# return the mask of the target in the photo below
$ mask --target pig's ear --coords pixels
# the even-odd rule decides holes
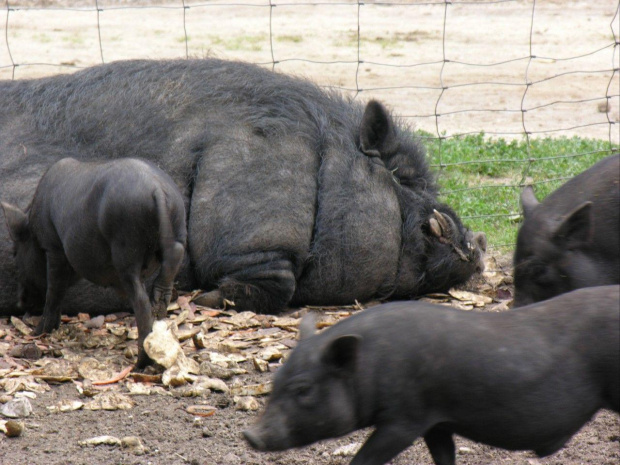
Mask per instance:
[[[534,193],[532,186],[528,185],[522,190],[520,198],[524,219],[531,215],[533,211],[539,204],[539,203]]]
[[[357,359],[358,349],[361,337],[357,335],[345,335],[337,338],[329,343],[322,356],[322,362],[329,367],[336,370],[341,373],[352,374],[355,372]]]
[[[28,216],[24,212],[17,207],[2,201],[1,205],[4,211],[5,218],[10,237],[15,242],[24,241],[29,237]]]
[[[395,150],[397,145],[397,141],[392,121],[389,113],[383,105],[375,100],[371,100],[367,105],[362,119],[360,131],[360,146],[363,153],[370,157],[376,157],[380,158],[386,154]]]
[[[593,233],[592,220],[592,202],[587,201],[580,205],[570,212],[558,227],[553,235],[553,241],[569,249],[576,249],[590,242]]]
[[[460,232],[453,218],[448,214],[440,212],[434,209],[433,214],[429,219],[428,226],[430,233],[438,239],[441,243],[451,245],[453,250],[459,257],[462,261],[469,261],[469,258],[465,252],[460,248]],[[473,246],[470,242],[469,249],[471,250]]]
[[[316,333],[316,315],[313,313],[307,313],[303,318],[299,326],[299,340],[303,340],[310,337]]]

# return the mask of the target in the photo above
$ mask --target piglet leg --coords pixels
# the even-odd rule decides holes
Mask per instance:
[[[162,319],[166,317],[167,313],[167,308],[171,299],[175,276],[176,276],[182,263],[185,250],[182,244],[178,242],[172,242],[165,245],[162,255],[162,264],[158,275],[154,283],[152,291],[152,307],[155,318]]]
[[[424,435],[425,442],[429,450],[436,465],[455,465],[455,446],[451,433],[437,428],[433,428]]]
[[[71,267],[62,251],[48,251],[46,255],[47,263],[47,282],[46,299],[42,317],[34,332],[35,336],[45,333],[50,333],[60,326],[61,316],[58,305],[62,299],[67,289],[74,280],[75,273]]]
[[[411,445],[415,439],[419,436],[419,431],[410,429],[407,425],[397,424],[390,425],[378,426],[353,459],[350,465],[384,465],[401,452]]]
[[[141,272],[142,266],[141,259],[142,255],[140,250],[125,247],[112,247],[112,259],[119,276],[122,289],[129,298],[135,315],[138,329],[138,355],[137,368],[143,368],[151,362],[144,350],[143,343],[146,336],[151,332],[154,319],[147,291],[144,284],[141,279]]]
[[[143,283],[140,279],[139,275],[131,274],[133,275],[127,275],[122,278],[125,291],[129,297],[136,319],[138,330],[138,355],[137,368],[143,368],[149,364],[150,360],[144,349],[143,345],[145,337],[151,332],[154,319],[152,313],[147,291]]]

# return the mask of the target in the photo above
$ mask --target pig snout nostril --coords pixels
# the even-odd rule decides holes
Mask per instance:
[[[254,449],[261,450],[261,451],[266,449],[266,445],[265,444],[255,433],[250,430],[246,430],[242,432],[245,438]]]

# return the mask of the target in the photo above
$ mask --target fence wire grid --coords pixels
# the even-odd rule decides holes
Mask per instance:
[[[489,228],[508,223],[516,232],[519,216],[519,192],[524,184],[534,184],[549,192],[570,177],[544,172],[544,166],[586,157],[596,160],[617,151],[620,141],[620,0],[585,2],[575,0],[407,1],[304,1],[248,0],[237,2],[220,0],[196,2],[185,1],[75,0],[5,0],[0,15],[4,45],[0,45],[0,79],[23,79],[70,72],[100,63],[133,58],[216,57],[245,60],[282,72],[308,77],[322,86],[336,88],[356,99],[380,99],[405,121],[420,131],[430,151],[432,166],[440,172],[440,183],[467,165],[496,165],[491,176],[482,173],[463,187],[443,188],[443,194],[467,222]],[[534,154],[537,138],[565,138],[598,139],[597,149],[574,149],[544,156]],[[478,214],[466,206],[482,191],[509,192],[490,213]],[[505,139],[507,146],[519,141],[520,155],[511,157],[485,152],[487,139]],[[447,143],[472,136],[474,156],[467,158],[448,156]],[[490,241],[490,248],[513,247],[514,241]],[[498,166],[512,166],[509,176],[500,176]]]

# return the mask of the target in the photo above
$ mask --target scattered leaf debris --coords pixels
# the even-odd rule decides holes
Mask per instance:
[[[40,317],[0,317],[0,429],[6,436],[19,437],[24,431],[23,419],[33,413],[30,400],[61,383],[74,383],[76,397],[51,402],[42,413],[62,416],[78,410],[110,411],[134,409],[135,396],[167,395],[192,403],[182,408],[197,421],[217,414],[219,408],[233,408],[239,411],[255,411],[261,409],[272,388],[271,382],[257,382],[260,374],[277,371],[297,343],[298,325],[307,312],[317,313],[317,329],[327,328],[357,312],[380,303],[374,302],[337,307],[304,307],[276,316],[236,310],[232,302],[227,302],[224,310],[206,307],[205,292],[197,290],[189,293],[180,293],[167,309],[167,318],[156,322],[151,333],[144,341],[145,350],[157,364],[142,371],[134,371],[138,351],[137,330],[133,313],[123,312],[93,316],[83,313],[73,316],[63,315],[61,327],[49,335],[33,337],[32,332]],[[513,304],[512,276],[490,256],[483,272],[467,289],[450,289],[447,293],[426,294],[421,300],[471,311],[505,311]],[[79,441],[79,445],[118,447],[136,455],[149,453],[140,437],[119,437],[103,435]],[[353,455],[359,443],[334,451],[335,456]]]

